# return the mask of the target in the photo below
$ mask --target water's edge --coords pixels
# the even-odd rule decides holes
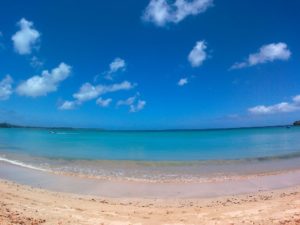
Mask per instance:
[[[0,162],[2,162],[27,169],[56,174],[94,179],[111,180],[139,181],[157,183],[200,183],[229,180],[236,180],[253,177],[278,174],[290,171],[294,171],[300,169],[300,157],[297,155],[287,155],[283,156],[266,158],[262,160],[258,159],[231,160],[219,161],[198,161],[176,162],[160,162],[120,161],[98,160],[63,160],[39,158],[26,158],[26,160],[14,159],[0,153]]]
[[[35,170],[14,165],[2,161],[0,164],[0,179],[9,180],[21,184],[53,191],[97,196],[102,197],[125,198],[198,198],[214,197],[231,195],[244,194],[277,189],[287,188],[300,185],[300,170],[265,176],[260,176],[237,180],[230,180],[202,183],[154,183],[111,180],[86,179],[81,177],[66,176]]]

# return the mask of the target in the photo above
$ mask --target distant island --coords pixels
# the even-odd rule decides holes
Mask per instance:
[[[0,123],[0,128],[20,128],[21,126],[14,125],[7,123]]]
[[[31,126],[26,126],[16,125],[4,122],[5,123],[0,123],[0,128],[26,128],[41,129],[73,129],[75,128],[67,127],[47,127]]]
[[[0,129],[3,128],[24,128],[37,129],[54,130],[91,130],[102,131],[106,129],[98,128],[83,128],[65,127],[53,127],[39,126],[35,126],[17,125],[5,122],[1,122],[3,123],[0,123]]]
[[[295,126],[300,126],[300,119],[299,121],[296,121],[292,124]]]

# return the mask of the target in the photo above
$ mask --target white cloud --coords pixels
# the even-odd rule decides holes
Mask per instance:
[[[113,79],[113,74],[119,71],[124,71],[126,68],[126,63],[124,59],[118,57],[116,58],[111,62],[109,66],[109,70],[108,71],[103,74],[105,74],[105,78],[111,80]]]
[[[185,0],[176,0],[171,3],[167,0],[151,0],[148,5],[143,15],[143,18],[145,21],[152,22],[158,26],[163,26],[169,23],[178,23],[190,15],[196,15],[204,12],[213,5],[213,0],[195,0],[191,1]]]
[[[84,83],[86,84],[83,84],[78,92],[74,94],[73,95],[74,98],[82,102],[85,101],[87,101],[96,98],[100,95],[101,89],[96,86],[94,86],[89,83]]]
[[[203,64],[207,57],[207,55],[205,51],[207,47],[205,41],[198,41],[194,47],[191,51],[188,56],[188,59],[192,67],[197,67]]]
[[[177,85],[178,83],[178,86],[183,86],[187,84],[188,82],[188,78],[182,78],[178,81]]]
[[[12,86],[13,80],[10,75],[6,75],[0,82],[0,100],[5,100],[9,99],[10,95],[13,93]]]
[[[77,105],[78,105],[80,104],[76,101],[64,101],[59,107],[60,110],[70,110],[75,109]]]
[[[12,39],[14,46],[16,52],[22,55],[31,53],[33,48],[39,40],[40,36],[40,34],[33,26],[33,22],[29,21],[28,21],[24,18],[22,18],[18,23],[19,28],[20,26],[20,30],[15,33],[12,37]]]
[[[138,100],[136,104],[130,105],[130,112],[137,112],[141,110],[145,107],[146,103],[146,101],[142,100]]]
[[[41,68],[42,68],[44,64],[42,61],[35,56],[33,56],[30,60],[30,65],[34,68],[38,68],[36,69]]]
[[[272,114],[281,113],[285,113],[292,112],[300,110],[300,95],[298,95],[293,98],[291,102],[283,102],[276,104],[268,106],[262,105],[256,106],[248,109],[249,112],[253,114],[260,115]]]
[[[102,107],[108,107],[112,101],[112,99],[111,98],[105,99],[104,99],[100,97],[100,99],[99,97],[96,101],[96,104]]]
[[[120,100],[117,102],[117,106],[128,105],[128,106],[133,104],[136,100],[137,97],[136,96],[132,96],[132,97],[127,98],[129,99],[124,100]]]
[[[120,58],[115,58],[113,62],[110,63],[110,72],[113,73],[118,71],[121,70],[125,69],[126,65],[125,60],[124,60]]]
[[[60,63],[60,65],[56,68],[52,69],[51,73],[47,70],[44,70],[41,75],[36,75],[21,83],[17,88],[17,93],[20,95],[34,97],[47,95],[49,92],[53,92],[56,91],[60,83],[64,80],[69,76],[71,71],[71,67],[68,65],[64,63]]]
[[[270,114],[286,112],[292,112],[300,109],[300,107],[286,102],[283,102],[281,103],[269,106],[266,106],[262,105],[254,107],[249,109],[250,112],[254,114]]]
[[[247,60],[243,62],[237,63],[236,63],[230,68],[233,69],[238,69],[246,67],[248,67],[269,62],[272,62],[276,60],[281,60],[285,61],[289,59],[291,55],[291,51],[288,48],[287,44],[282,42],[278,42],[280,43],[273,43],[266,45],[262,46],[257,53],[254,53],[249,55]]]
[[[297,104],[300,104],[300,95],[295,96],[293,97],[293,101]]]
[[[95,86],[88,83],[83,84],[80,89],[78,93],[73,94],[73,97],[79,101],[82,102],[94,99],[101,95],[106,93],[118,91],[123,90],[129,90],[135,87],[135,84],[133,84],[127,81],[123,81],[123,82],[110,85],[97,85]]]
[[[125,100],[119,100],[116,105],[119,106],[126,105],[124,106],[129,106],[129,112],[137,112],[141,110],[145,107],[146,103],[146,101],[142,100],[139,99],[139,94],[135,94],[137,95],[130,97]]]
[[[112,99],[102,99],[100,96],[104,94],[123,90],[128,90],[132,89],[137,85],[131,83],[127,81],[122,81],[124,82],[107,85],[97,85],[95,86],[89,83],[84,83],[80,88],[78,92],[73,94],[73,96],[75,100],[73,101],[66,101],[61,104],[58,108],[63,110],[67,110],[74,109],[78,106],[87,101],[92,100],[98,98],[95,103],[103,107],[107,106],[111,103]]]
[[[165,1],[167,0],[151,0],[144,13],[143,18],[145,21],[152,22],[157,25],[160,26],[164,26],[166,23],[171,22],[174,20],[171,15],[171,6]]]

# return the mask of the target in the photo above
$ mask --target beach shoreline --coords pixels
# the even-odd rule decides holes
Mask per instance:
[[[59,175],[104,180],[144,182],[151,183],[205,183],[222,181],[227,180],[238,180],[251,178],[261,176],[273,175],[296,171],[300,170],[299,165],[300,161],[300,157],[296,157],[294,154],[288,157],[269,157],[266,159],[249,159],[231,160],[175,161],[156,161],[100,160],[78,160],[54,159],[17,154],[2,153],[0,156],[0,163],[4,163],[33,170],[41,171]]]
[[[88,225],[121,225],[125,224],[136,225],[152,225],[156,224],[173,225],[214,224],[300,224],[300,170],[276,171],[272,173],[245,175],[235,179],[230,178],[213,180],[206,182],[200,182],[196,180],[188,182],[151,182],[139,179],[135,180],[117,179],[112,178],[98,179],[84,175],[57,173],[45,170],[41,170],[8,162],[1,160],[0,165],[0,224],[47,225],[65,225],[69,224]]]
[[[233,179],[229,177],[225,179],[210,180],[209,182],[198,182],[198,180],[187,182],[150,182],[143,180],[111,179],[96,179],[84,176],[76,176],[37,170],[16,165],[5,162],[0,162],[0,179],[6,179],[21,184],[53,191],[107,197],[147,198],[152,199],[159,198],[163,199],[182,198],[198,198],[217,197],[229,195],[242,194],[287,188],[300,185],[300,170],[284,171],[279,171],[275,173],[251,176],[241,176],[237,179]]]
[[[0,180],[0,224],[14,224],[37,225],[42,224],[49,225],[57,224],[61,225],[70,224],[86,225],[103,224],[109,224],[113,225],[122,224],[163,224],[167,225],[200,224],[300,224],[300,186],[296,186],[288,188],[275,190],[262,191],[240,195],[234,195],[210,198],[168,199],[162,199],[128,198],[124,197],[120,198],[113,198],[57,192],[32,187],[1,179]]]

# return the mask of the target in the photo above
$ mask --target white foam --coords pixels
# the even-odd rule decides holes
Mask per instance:
[[[42,168],[38,167],[28,164],[26,164],[22,162],[16,160],[12,160],[10,159],[4,158],[0,156],[0,161],[6,162],[14,165],[26,168],[31,169],[47,172],[49,172],[49,170]]]

